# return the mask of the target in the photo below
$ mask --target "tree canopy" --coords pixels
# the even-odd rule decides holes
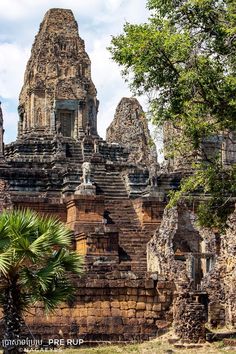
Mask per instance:
[[[122,73],[135,94],[144,94],[148,95],[154,124],[161,126],[171,123],[176,133],[168,147],[170,156],[182,155],[187,151],[200,151],[203,141],[215,136],[224,138],[236,129],[236,0],[149,0],[146,5],[150,11],[150,19],[145,23],[140,25],[127,23],[124,26],[124,33],[112,38],[111,44],[109,48],[113,59],[123,67]],[[207,160],[207,164],[195,166],[196,170],[202,169],[211,174],[215,170],[215,181],[220,183],[225,173],[225,168],[219,162],[219,155]],[[204,187],[207,178],[207,174],[198,186]],[[221,167],[214,170],[209,166],[209,162]],[[235,183],[233,193],[236,189],[235,173],[232,173],[233,178],[230,182]],[[194,183],[188,182],[188,189],[192,191]],[[229,167],[234,170],[234,166]],[[212,191],[208,189],[208,193]]]

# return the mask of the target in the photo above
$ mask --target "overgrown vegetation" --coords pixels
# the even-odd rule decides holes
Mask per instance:
[[[209,198],[198,206],[200,224],[208,226],[215,226],[223,229],[230,209],[230,198],[236,194],[236,177],[235,166],[231,165],[225,166],[222,162],[222,150],[218,149],[213,155],[203,148],[208,141],[218,141],[223,146],[222,142],[227,141],[231,142],[232,134],[236,128],[236,0],[149,0],[146,5],[150,11],[150,17],[147,23],[138,25],[126,23],[124,27],[124,33],[113,38],[109,49],[113,59],[123,67],[122,74],[129,83],[132,90],[135,94],[148,94],[154,124],[162,127],[171,126],[173,133],[167,145],[167,155],[173,158],[183,157],[191,155],[195,162],[192,166],[192,175],[181,183],[181,190],[171,195],[171,205],[177,202],[184,194],[200,191]]]

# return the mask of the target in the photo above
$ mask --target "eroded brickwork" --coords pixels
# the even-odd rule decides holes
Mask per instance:
[[[91,279],[81,280],[78,284],[76,303],[70,306],[63,304],[53,316],[46,318],[41,307],[32,308],[33,316],[27,314],[27,321],[37,337],[50,338],[60,335],[65,338],[78,337],[82,338],[86,341],[100,341],[107,340],[116,341],[147,340],[157,336],[159,330],[170,325],[172,318],[169,311],[172,300],[172,284],[168,282],[163,282],[156,285],[152,280],[136,279],[119,279]]]
[[[236,326],[236,253],[236,240],[235,236],[236,230],[236,211],[234,211],[227,220],[228,228],[225,234],[221,235],[220,246],[220,250],[216,258],[214,266],[204,280],[202,286],[209,295],[209,321],[212,326],[223,325],[227,325]]]

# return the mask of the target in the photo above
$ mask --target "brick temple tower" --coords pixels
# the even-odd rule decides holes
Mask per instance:
[[[85,51],[84,42],[78,35],[78,27],[71,10],[51,9],[46,14],[32,48],[31,55],[27,65],[24,80],[24,84],[20,94],[20,98],[19,113],[20,117],[19,130],[19,137],[23,137],[29,133],[36,135],[44,135],[45,133],[53,135],[58,131],[65,137],[71,137],[76,139],[85,135],[86,130],[89,130],[92,135],[97,135],[97,119],[98,101],[96,98],[96,90],[91,78],[91,63],[89,57]]]

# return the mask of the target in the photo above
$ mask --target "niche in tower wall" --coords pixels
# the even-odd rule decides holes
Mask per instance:
[[[75,116],[75,112],[70,110],[58,110],[58,117],[60,124],[60,131],[63,136],[69,137],[73,137],[74,130]]]

